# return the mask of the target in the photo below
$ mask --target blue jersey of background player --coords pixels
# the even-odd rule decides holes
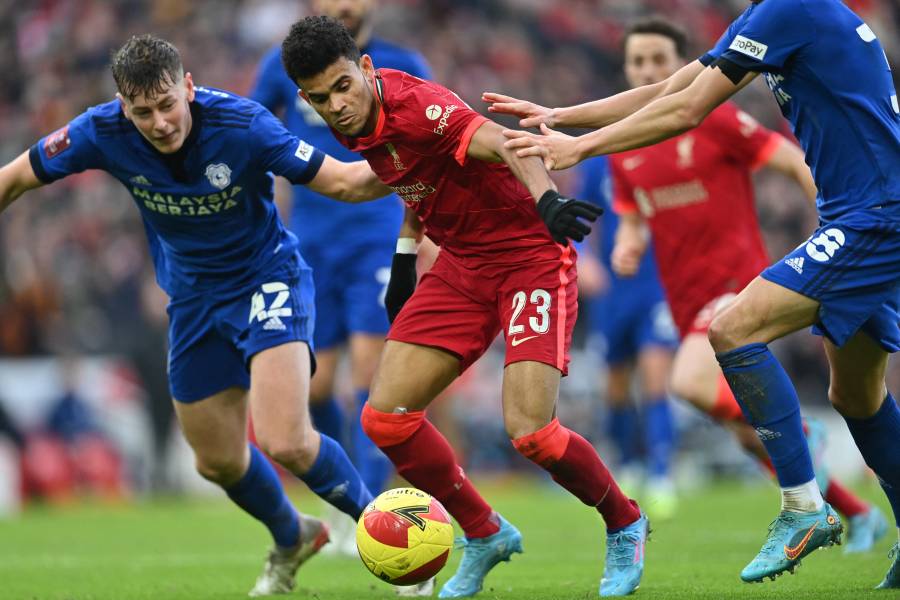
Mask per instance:
[[[169,379],[179,422],[195,453],[198,473],[223,487],[233,501],[269,528],[276,546],[251,595],[290,591],[297,567],[329,540],[326,526],[315,518],[298,514],[288,500],[273,468],[256,447],[247,447],[248,403],[255,423],[258,443],[279,463],[305,481],[312,490],[356,518],[371,497],[340,445],[312,429],[306,406],[311,366],[311,339],[314,315],[311,273],[297,251],[297,239],[280,224],[272,199],[272,172],[348,202],[376,198],[386,191],[364,161],[345,165],[294,136],[262,105],[224,92],[195,86],[174,45],[148,35],[129,40],[113,57],[112,70],[119,92],[116,100],[90,108],[0,170],[0,206],[5,207],[25,191],[88,169],[105,170],[129,190],[142,215],[159,283],[169,295]]]
[[[311,407],[315,423],[320,430],[339,439],[343,438],[344,420],[339,406],[334,399],[334,377],[341,345],[349,342],[350,365],[358,413],[365,403],[373,374],[389,324],[384,306],[384,295],[403,214],[402,202],[394,195],[359,206],[340,205],[303,186],[294,186],[288,220],[290,228],[299,238],[301,252],[313,270],[316,289],[316,324],[314,337],[319,369],[312,382]],[[360,156],[349,151],[337,141],[323,119],[297,93],[297,85],[291,81],[282,67],[280,47],[275,47],[263,59],[251,97],[281,116],[290,131],[308,141],[328,154],[345,161],[359,160]],[[421,55],[372,36],[372,2],[362,0],[335,2],[321,0],[313,3],[314,11],[340,20],[353,35],[362,53],[370,55],[376,67],[397,69],[430,80],[430,71]],[[391,471],[390,463],[362,432],[358,417],[351,420],[352,456],[368,487],[376,494],[382,490]],[[336,548],[344,548],[348,554],[356,555],[353,531],[348,524],[347,531],[335,529]]]
[[[677,333],[662,290],[652,252],[645,253],[635,277],[620,277],[612,270],[611,257],[619,220],[612,208],[612,180],[607,157],[595,157],[580,164],[581,187],[578,197],[604,206],[600,237],[583,243],[593,245],[592,252],[581,252],[580,262],[596,260],[605,272],[605,288],[589,299],[588,312],[591,330],[601,341],[601,350],[607,365],[606,397],[608,405],[607,431],[618,449],[622,468],[617,472],[621,485],[633,488],[640,484],[644,474],[640,464],[640,448],[644,449],[647,480],[646,496],[655,500],[647,505],[654,508],[657,518],[670,517],[675,508],[674,488],[669,475],[674,442],[674,427],[666,390],[674,349],[678,343]],[[641,417],[633,401],[631,390],[635,369],[640,375]]]
[[[589,156],[624,151],[662,141],[695,127],[714,109],[762,73],[805,152],[817,186],[821,227],[804,243],[749,284],[712,322],[708,335],[731,388],[749,422],[756,428],[774,464],[782,490],[782,508],[759,555],[740,573],[744,581],[758,581],[791,570],[811,551],[839,540],[842,526],[830,506],[824,503],[814,477],[810,456],[804,440],[796,390],[767,345],[772,341],[812,324],[823,337],[831,374],[829,399],[844,418],[866,463],[876,472],[895,514],[900,535],[900,410],[884,382],[888,355],[900,348],[900,107],[885,52],[870,27],[839,0],[765,0],[754,2],[729,28],[716,47],[663,82],[569,109],[565,117],[532,108],[525,125],[533,125],[535,120],[564,126],[569,122],[603,128],[577,138],[544,129],[542,136],[510,131],[508,146],[523,156],[539,155],[553,168],[566,168]],[[900,541],[892,553],[893,563],[880,587],[900,589]]]

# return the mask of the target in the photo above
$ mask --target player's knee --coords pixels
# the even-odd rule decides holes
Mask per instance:
[[[361,414],[361,426],[366,435],[380,448],[390,447],[404,442],[410,438],[421,426],[425,418],[425,411],[413,411],[402,413],[387,413],[379,411],[371,407],[370,403],[366,403]]]
[[[309,470],[314,463],[318,453],[318,440],[314,431],[310,430],[300,434],[287,437],[277,436],[262,436],[258,438],[257,442],[262,450],[276,462],[292,472],[297,473],[303,473]]]
[[[883,386],[877,386],[873,389],[867,389],[860,385],[841,385],[831,381],[828,392],[828,398],[834,408],[843,416],[858,419],[865,419],[874,415],[881,406],[885,395]]]
[[[197,455],[195,463],[196,470],[204,479],[225,487],[232,485],[240,480],[246,470],[247,466],[239,457],[228,457],[222,454],[214,454],[210,456],[203,456]]]
[[[737,334],[738,328],[738,324],[733,316],[731,312],[723,312],[713,318],[707,331],[708,338],[713,348],[717,352],[725,352],[741,346],[740,338]]]
[[[544,468],[548,468],[557,462],[563,455],[568,445],[571,432],[560,424],[555,417],[550,423],[535,431],[519,436],[511,436],[513,445],[520,454]]]

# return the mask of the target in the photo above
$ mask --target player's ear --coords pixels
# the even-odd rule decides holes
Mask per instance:
[[[191,103],[195,97],[195,87],[193,82],[191,72],[186,72],[183,77],[187,100]]]
[[[370,55],[366,54],[363,54],[360,59],[359,64],[360,69],[367,78],[371,78],[374,74],[374,65]]]
[[[119,101],[122,110],[126,117],[131,121],[131,116],[129,111],[128,106],[124,98],[121,93],[117,92],[116,97]]]

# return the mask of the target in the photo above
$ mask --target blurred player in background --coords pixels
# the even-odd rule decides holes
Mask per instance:
[[[867,464],[875,471],[893,509],[900,537],[900,410],[884,381],[889,354],[900,350],[900,108],[885,53],[872,29],[839,0],[767,0],[752,3],[732,24],[713,49],[663,82],[569,109],[542,112],[522,121],[523,127],[540,123],[543,135],[509,131],[509,146],[524,156],[542,155],[548,168],[566,168],[589,156],[632,150],[671,138],[717,118],[722,104],[761,73],[802,146],[815,178],[820,226],[808,241],[762,272],[710,324],[709,337],[725,376],[748,421],[753,425],[772,459],[782,490],[782,508],[760,552],[740,574],[745,581],[761,581],[792,570],[809,552],[840,540],[842,525],[818,488],[807,448],[795,388],[767,344],[808,325],[822,337],[831,371],[829,399],[844,418]],[[879,588],[900,588],[900,541],[891,551],[892,564]],[[603,128],[576,139],[550,130],[552,123]]]
[[[310,391],[310,409],[317,429],[337,440],[346,442],[346,422],[334,394],[336,369],[343,349],[348,350],[356,410],[351,422],[351,443],[347,448],[367,487],[376,495],[382,491],[391,471],[391,463],[361,430],[359,415],[366,401],[373,374],[389,327],[384,308],[384,298],[393,252],[403,213],[402,204],[395,194],[360,206],[338,205],[304,185],[295,185],[291,199],[277,198],[283,217],[300,241],[300,251],[313,273],[316,290],[316,319],[314,335],[317,364]],[[250,96],[280,116],[290,131],[330,155],[344,161],[359,160],[359,155],[348,150],[335,140],[325,122],[297,93],[297,86],[287,76],[282,65],[280,47],[276,47],[263,58],[256,84]],[[424,79],[430,79],[430,72],[423,58],[417,52],[391,44],[372,35],[375,0],[316,0],[311,3],[314,13],[336,18],[346,26],[363,52],[369,54],[379,66],[402,70]],[[355,523],[332,515],[334,549],[355,556]],[[285,195],[286,190],[279,185],[275,195]]]
[[[331,127],[342,144],[361,152],[381,178],[401,195],[408,208],[395,255],[386,304],[394,319],[362,418],[364,430],[388,456],[405,479],[439,499],[465,531],[465,550],[456,574],[442,586],[440,597],[469,597],[481,591],[485,575],[497,564],[523,549],[520,532],[491,508],[466,478],[445,438],[425,418],[425,407],[483,353],[502,329],[506,335],[506,363],[503,386],[503,412],[507,431],[517,451],[549,471],[557,482],[603,515],[608,528],[607,561],[600,592],[603,596],[629,594],[640,582],[648,523],[636,504],[622,493],[592,446],[554,418],[560,379],[566,373],[571,335],[577,311],[575,254],[567,239],[581,240],[601,210],[593,205],[560,196],[539,160],[519,160],[503,149],[502,128],[472,110],[451,91],[396,70],[374,68],[370,57],[360,55],[347,30],[334,19],[311,17],[294,24],[282,47],[286,70],[303,95]],[[442,248],[435,264],[415,288],[415,248],[424,231]]]
[[[678,344],[678,338],[660,282],[655,261],[651,253],[645,254],[636,273],[628,277],[620,277],[613,271],[610,261],[619,219],[611,210],[612,184],[607,157],[595,157],[579,165],[582,178],[580,198],[608,208],[603,216],[601,234],[586,240],[579,256],[579,279],[581,284],[593,277],[598,282],[590,284],[600,292],[589,296],[589,321],[592,333],[599,338],[601,352],[606,366],[607,433],[619,452],[620,464],[616,478],[625,491],[640,494],[645,511],[654,520],[672,517],[676,508],[677,500],[671,474],[675,440],[675,428],[667,388],[673,353]],[[636,371],[640,390],[640,412],[631,396]]]
[[[372,498],[341,446],[313,429],[307,407],[310,373],[314,368],[311,341],[314,312],[310,271],[297,251],[297,239],[280,224],[272,199],[272,173],[347,202],[378,198],[386,191],[364,160],[349,164],[332,159],[294,136],[261,105],[223,91],[194,86],[191,74],[184,72],[178,50],[166,41],[148,35],[131,38],[113,57],[112,70],[118,89],[117,99],[91,108],[0,169],[0,208],[4,208],[26,191],[88,169],[105,170],[128,188],[142,214],[159,285],[169,294],[169,382],[179,423],[195,454],[198,473],[223,488],[231,500],[270,529],[275,545],[250,595],[290,592],[297,568],[329,540],[325,524],[294,509],[269,461],[247,439],[247,409],[252,413],[258,441],[264,451],[330,503],[355,518]]]

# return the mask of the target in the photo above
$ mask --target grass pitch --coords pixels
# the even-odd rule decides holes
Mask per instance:
[[[243,599],[259,572],[270,540],[266,531],[223,499],[196,501],[157,501],[131,506],[87,506],[29,509],[21,518],[0,522],[0,599],[46,600],[156,600]],[[807,556],[796,575],[784,575],[776,581],[750,585],[740,582],[738,572],[760,548],[768,525],[779,505],[775,487],[762,482],[757,485],[721,485],[683,497],[677,518],[653,525],[643,582],[635,600],[762,598],[884,600],[900,598],[898,591],[873,591],[889,567],[886,554],[894,540],[894,529],[867,555],[844,555],[839,547]],[[487,579],[482,599],[596,599],[603,558],[602,522],[594,512],[548,482],[520,480],[497,482],[481,480],[479,485],[489,501],[523,532],[525,553],[497,567]],[[317,557],[300,570],[298,588],[291,597],[324,600],[395,597],[391,588],[372,577],[358,560]],[[295,494],[296,505],[314,513],[322,505],[307,493]],[[882,493],[874,486],[861,489],[865,497],[876,500],[889,515]],[[446,580],[457,565],[461,552],[455,551],[438,581]]]

